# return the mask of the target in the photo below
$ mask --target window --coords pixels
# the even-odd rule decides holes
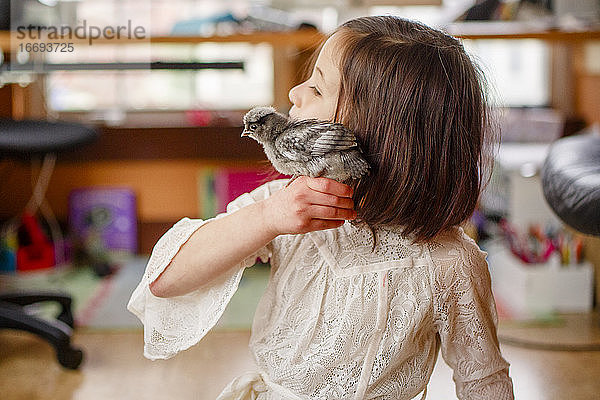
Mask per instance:
[[[273,100],[273,75],[272,48],[267,44],[229,43],[204,43],[195,45],[180,44],[154,45],[151,52],[151,60],[190,62],[195,61],[209,62],[216,61],[244,61],[244,70],[222,70],[174,71],[164,70],[74,72],[70,71],[50,73],[47,79],[47,96],[49,109],[55,111],[76,111],[118,109],[123,111],[142,110],[182,110],[198,108],[211,109],[246,109],[258,104],[271,104]],[[80,52],[76,62],[107,62],[142,61],[149,59],[143,51],[136,51],[135,46],[120,46],[98,45],[86,53]]]

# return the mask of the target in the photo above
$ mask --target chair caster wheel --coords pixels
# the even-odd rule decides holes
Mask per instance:
[[[74,370],[78,368],[82,362],[83,358],[83,353],[80,349],[69,348],[69,349],[57,353],[57,357],[60,364],[64,367],[68,369],[72,369]]]

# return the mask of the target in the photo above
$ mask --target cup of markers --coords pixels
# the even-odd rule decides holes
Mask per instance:
[[[500,219],[499,226],[510,249],[513,254],[522,261],[527,264],[540,263],[546,262],[555,251],[559,253],[562,265],[580,264],[583,260],[583,242],[582,238],[554,225],[530,224],[526,232],[522,232],[517,229],[505,219]]]

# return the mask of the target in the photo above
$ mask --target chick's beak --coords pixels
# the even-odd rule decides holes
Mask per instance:
[[[241,135],[241,137],[243,137],[250,136],[252,132],[248,130],[244,130]]]

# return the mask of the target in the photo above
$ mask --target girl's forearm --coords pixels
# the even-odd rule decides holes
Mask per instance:
[[[160,276],[150,284],[150,289],[153,295],[160,297],[172,297],[186,294],[204,285],[226,272],[274,239],[277,235],[271,231],[265,221],[264,215],[265,202],[261,201],[247,206],[233,213],[206,223],[193,233]]]
[[[313,178],[301,176],[284,189],[276,191],[265,199],[249,205],[235,212],[209,222],[201,226],[180,249],[163,272],[150,286],[151,293],[159,297],[170,297],[187,294],[220,276],[273,240],[278,234],[298,234],[318,230],[340,227],[346,219],[352,219],[357,216],[353,208],[351,187],[327,178]]]

